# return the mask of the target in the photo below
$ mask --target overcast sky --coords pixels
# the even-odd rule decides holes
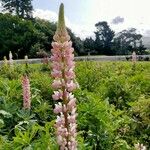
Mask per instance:
[[[60,3],[63,2],[65,6],[66,25],[71,28],[74,33],[79,36],[83,38],[88,36],[92,36],[95,29],[94,25],[98,22],[101,21],[107,21],[112,29],[116,31],[117,32],[127,28],[133,27],[138,29],[140,33],[144,34],[146,36],[150,35],[150,0],[33,0],[33,4],[35,12],[34,11],[34,16],[38,16],[38,17],[53,21],[57,21],[57,16]]]

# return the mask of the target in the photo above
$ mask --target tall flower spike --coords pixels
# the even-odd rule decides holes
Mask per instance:
[[[31,107],[31,98],[30,87],[30,83],[29,79],[27,75],[24,75],[22,78],[22,82],[23,96],[23,108],[26,109],[30,109]]]
[[[51,58],[52,64],[52,71],[51,73],[54,80],[52,84],[53,89],[55,90],[53,95],[52,96],[53,100],[56,102],[54,110],[54,113],[57,114],[56,125],[55,123],[56,130],[57,142],[60,147],[60,150],[76,150],[77,148],[76,135],[77,135],[76,130],[77,125],[76,122],[76,99],[72,93],[72,91],[76,89],[77,88],[77,84],[75,81],[75,75],[74,70],[75,64],[73,60],[74,60],[74,56],[73,52],[74,50],[72,47],[72,43],[68,34],[65,26],[64,13],[64,5],[62,4],[60,5],[59,14],[59,18],[56,32],[54,36],[54,41],[56,42],[52,42],[52,45],[53,49],[51,50],[52,54]]]

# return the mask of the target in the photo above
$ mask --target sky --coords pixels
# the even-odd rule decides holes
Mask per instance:
[[[150,13],[149,9],[150,5],[150,0],[33,0],[34,13],[34,17],[38,17],[44,19],[46,19],[52,21],[57,21],[57,16],[60,3],[64,3],[65,9],[65,16],[66,24],[76,35],[81,37],[82,38],[93,36],[94,36],[94,33],[92,33],[96,30],[95,25],[95,24],[100,21],[107,21],[111,28],[116,32],[118,32],[124,29],[130,28],[132,27],[137,28],[139,33],[143,34],[145,36],[150,36]]]

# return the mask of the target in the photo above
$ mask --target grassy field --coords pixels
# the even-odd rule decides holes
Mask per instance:
[[[97,62],[84,61],[76,63],[76,79],[81,87],[73,93],[77,97],[78,117],[78,150],[135,150],[135,144],[139,143],[145,145],[149,150],[150,146],[150,88],[150,62],[137,62],[135,65],[130,62]],[[54,129],[53,127],[56,116],[53,111],[54,102],[51,97],[53,91],[51,87],[52,79],[50,75],[50,69],[49,65],[39,64],[38,65],[34,64],[29,66],[27,71],[25,65],[16,65],[12,68],[8,66],[1,66],[0,71],[0,150],[11,150],[9,149],[18,150],[55,150],[59,149],[56,143]],[[22,108],[23,99],[22,96],[21,77],[25,72],[29,72],[32,96],[32,104],[31,111],[27,111]]]

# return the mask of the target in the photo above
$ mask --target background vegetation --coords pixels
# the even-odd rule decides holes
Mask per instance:
[[[76,70],[77,80],[80,86],[80,87],[74,94],[77,99],[78,115],[78,141],[80,150],[96,149],[107,150],[134,150],[134,144],[141,143],[145,145],[149,150],[150,146],[150,129],[149,125],[150,121],[149,114],[150,116],[150,64],[145,62],[141,62],[134,65],[129,62],[85,62],[76,62]],[[23,100],[22,96],[21,77],[26,70],[24,65],[16,65],[12,68],[4,65],[0,68],[0,143],[0,149],[5,150],[15,149],[16,150],[25,149],[23,150],[32,149],[36,150],[47,149],[57,150],[58,148],[56,143],[53,125],[56,117],[53,112],[54,103],[51,97],[53,92],[51,87],[52,79],[50,76],[49,64],[42,64],[40,65],[31,65],[28,69],[31,85],[32,97],[31,112],[27,111],[22,108]]]
[[[0,14],[0,60],[5,56],[9,57],[8,55],[11,50],[15,59],[24,57],[24,55],[28,55],[30,57],[39,57],[45,55],[50,55],[51,41],[52,43],[54,33],[56,29],[56,23],[50,21],[42,20],[37,18],[33,18],[33,8],[31,0],[0,0],[2,3],[3,10]],[[144,47],[141,34],[138,34],[135,28],[124,30],[118,33],[115,33],[108,24],[107,22],[103,21],[95,24],[96,31],[94,33],[96,37],[88,37],[85,39],[81,39],[78,37],[69,29],[68,30],[70,36],[77,55],[88,55],[86,54],[95,55],[124,55],[131,54],[133,50],[138,54],[147,54],[146,48]]]

